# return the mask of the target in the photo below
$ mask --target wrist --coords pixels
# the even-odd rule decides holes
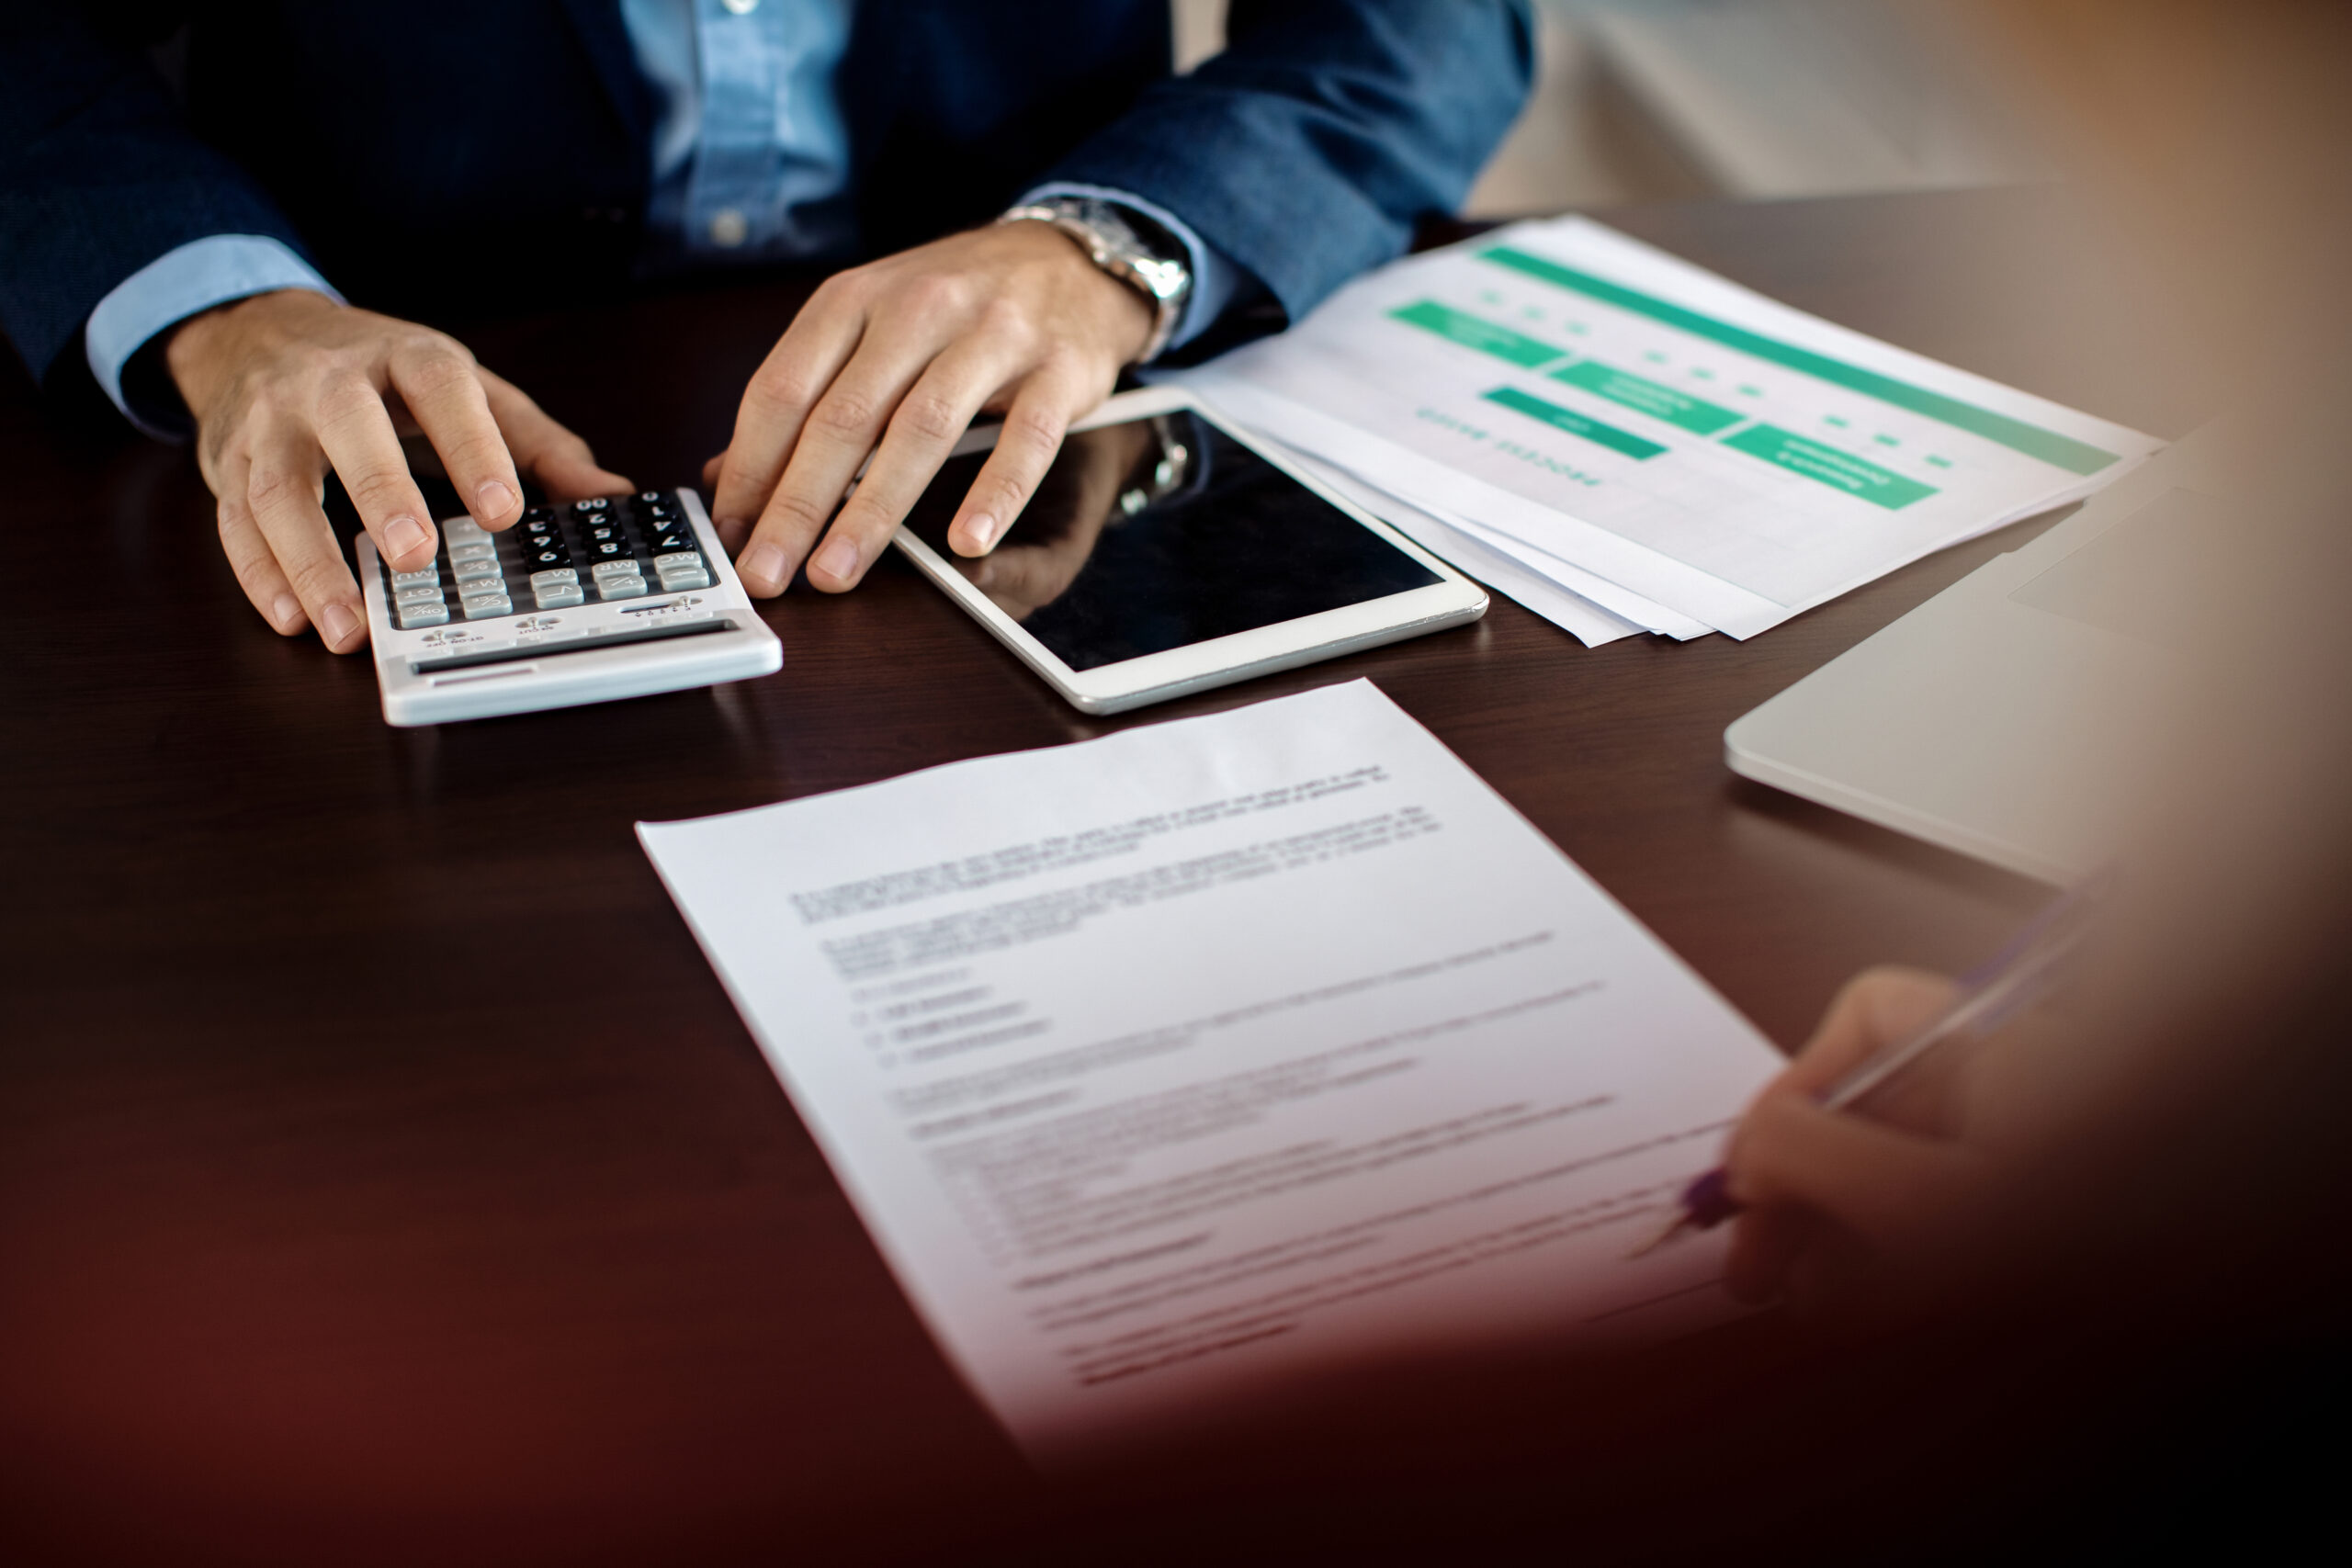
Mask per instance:
[[[322,314],[345,309],[332,298],[308,288],[291,288],[250,295],[207,309],[179,321],[160,335],[162,365],[190,412],[199,413],[220,379],[223,367],[235,357],[237,341],[261,322],[315,311]]]
[[[1071,241],[1092,265],[1133,292],[1151,310],[1150,333],[1132,362],[1149,362],[1166,347],[1182,320],[1193,286],[1190,256],[1182,243],[1145,215],[1092,197],[1058,196],[1014,207],[999,218],[999,224],[1035,223],[1053,228]]]

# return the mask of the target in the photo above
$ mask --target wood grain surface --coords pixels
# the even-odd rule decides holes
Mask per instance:
[[[2007,547],[2034,525],[1933,558],[1749,642],[1635,639],[1590,652],[1501,598],[1480,625],[1109,721],[1071,711],[893,554],[850,596],[794,591],[764,610],[786,649],[780,675],[714,690],[406,732],[381,723],[371,664],[271,634],[239,594],[215,543],[210,502],[187,453],[58,414],[12,369],[0,394],[14,592],[0,613],[0,1556],[21,1562],[708,1562],[1127,1554],[1150,1521],[1039,1483],[956,1379],[907,1305],[637,846],[631,823],[729,810],[1370,676],[1779,1042],[1797,1043],[1841,978],[1873,961],[1967,965],[2041,897],[2033,886],[1734,779],[1721,759],[1728,722]],[[2177,434],[2199,411],[2107,372],[2102,349],[2157,327],[2110,287],[2064,194],[2052,190],[1636,209],[1611,215],[1625,230],[1842,323],[2141,427]],[[641,485],[689,484],[727,437],[738,392],[810,286],[788,276],[702,286],[581,311],[449,325]]]

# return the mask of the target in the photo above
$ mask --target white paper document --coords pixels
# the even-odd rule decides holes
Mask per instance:
[[[1524,223],[1388,266],[1348,287],[1291,330],[1174,377],[1226,414],[1430,512],[1504,533],[1656,607],[1577,592],[1623,619],[1656,626],[1673,615],[1746,637],[1942,547],[2092,493],[2162,446],[2155,439],[1812,318],[1589,220]]]
[[[963,762],[873,785],[700,821],[639,827],[657,868],[910,1298],[963,1374],[1033,1455],[1053,1463],[1204,1411],[1283,1376],[1508,1335],[1653,1333],[1722,1314],[1720,1234],[1629,1258],[1780,1060],[1755,1031],[1433,738],[1366,682],[1058,748]]]
[[[1562,584],[1563,573],[1532,568],[1515,556],[1511,544],[1483,538],[1461,519],[1442,517],[1367,483],[1347,472],[1294,448],[1281,447],[1282,454],[1302,469],[1487,587],[1502,593],[1575,637],[1587,647],[1599,647],[1649,628],[1617,616]]]

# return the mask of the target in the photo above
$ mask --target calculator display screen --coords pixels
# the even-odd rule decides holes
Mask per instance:
[[[989,454],[950,458],[907,519],[907,526],[1070,669],[1080,671],[1439,583],[1439,576],[1195,413],[1182,411],[1071,434],[1022,516],[987,558],[956,556],[946,542],[947,528]]]

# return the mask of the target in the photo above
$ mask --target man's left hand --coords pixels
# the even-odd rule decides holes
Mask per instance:
[[[1138,291],[1099,270],[1071,239],[1045,223],[1023,221],[968,231],[834,276],[817,290],[748,385],[728,449],[715,459],[715,520],[751,592],[763,598],[781,592],[805,558],[811,585],[836,592],[856,585],[978,413],[1001,412],[1004,430],[949,528],[949,545],[962,556],[985,555],[1019,514],[1056,456],[1068,425],[1099,405],[1149,340],[1155,312]],[[854,496],[841,501],[865,464]]]

